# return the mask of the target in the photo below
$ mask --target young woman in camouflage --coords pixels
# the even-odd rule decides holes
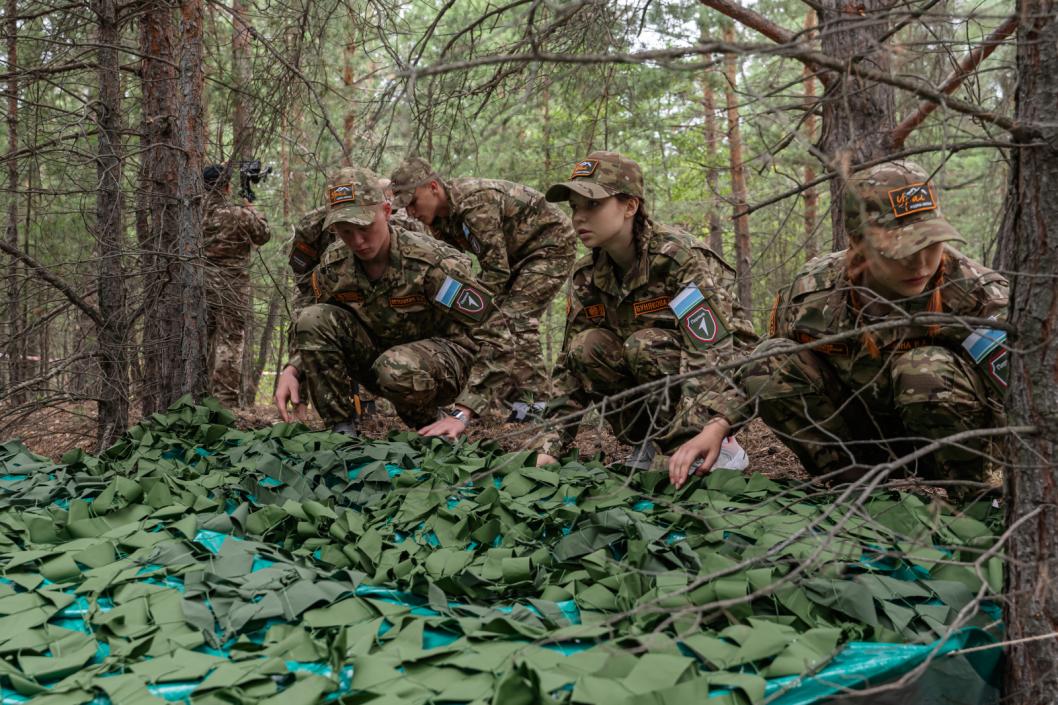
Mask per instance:
[[[557,418],[582,411],[592,402],[600,403],[612,395],[674,375],[700,370],[704,373],[671,386],[655,386],[648,392],[601,408],[620,441],[640,446],[630,466],[648,467],[656,444],[667,450],[698,431],[706,420],[738,403],[725,376],[705,372],[729,358],[744,341],[756,342],[752,327],[730,295],[735,272],[702,242],[652,220],[648,214],[640,165],[616,152],[596,151],[577,163],[569,180],[552,186],[545,195],[549,201],[570,203],[575,231],[591,252],[575,265],[569,297],[565,341],[554,372],[555,396],[546,417]],[[568,450],[576,434],[577,421],[548,432],[540,442],[539,464],[549,464]],[[734,439],[728,441],[724,466],[743,466],[747,460]],[[729,427],[717,438],[717,455]]]
[[[848,481],[860,477],[870,466],[897,459],[918,447],[958,433],[1001,424],[1007,360],[1006,335],[997,322],[1005,318],[1008,291],[1005,279],[945,244],[963,238],[941,215],[937,193],[926,171],[910,161],[893,161],[855,174],[847,185],[844,216],[851,247],[810,261],[790,286],[776,295],[768,339],[753,354],[773,354],[751,362],[740,372],[748,404],[734,420],[743,420],[756,410],[813,475]],[[949,482],[949,495],[985,479],[985,439],[977,437],[944,444],[905,468],[928,480]],[[709,451],[713,440],[705,437],[694,439],[674,454],[669,471],[677,485],[683,483],[694,459]],[[783,354],[790,347],[836,336],[840,338]],[[940,321],[936,314],[952,314]]]

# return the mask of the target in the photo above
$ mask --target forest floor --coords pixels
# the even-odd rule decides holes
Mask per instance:
[[[20,440],[35,453],[57,460],[67,451],[77,448],[92,452],[95,444],[95,422],[94,407],[68,404],[39,410],[13,419],[9,417],[0,429],[0,440]],[[752,468],[773,479],[807,479],[807,475],[796,458],[760,420],[755,420],[738,434],[738,439],[749,455]],[[578,434],[576,444],[586,458],[601,452],[604,459],[611,462],[626,459],[633,449],[621,444],[614,438],[605,424],[585,423]],[[471,426],[470,440],[493,440],[513,451],[528,435],[529,426],[523,424],[507,423],[500,417],[487,418]],[[238,428],[259,428],[279,421],[275,408],[269,404],[234,409]],[[365,418],[362,430],[367,437],[382,438],[393,430],[403,430],[407,428],[396,416],[382,411]],[[310,412],[308,426],[321,430],[323,425],[319,418]],[[139,410],[130,410],[130,423],[139,422]]]

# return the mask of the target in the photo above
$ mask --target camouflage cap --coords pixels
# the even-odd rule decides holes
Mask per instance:
[[[577,162],[568,181],[552,185],[545,194],[546,200],[552,202],[568,201],[571,192],[579,194],[587,198],[599,199],[608,197],[621,193],[644,199],[644,187],[642,170],[636,162],[615,152],[605,151],[594,151],[585,158]]]
[[[376,214],[376,206],[386,201],[385,196],[379,182],[381,178],[371,170],[361,167],[344,167],[330,175],[326,189],[326,203],[328,211],[322,228],[327,229],[337,222],[348,222],[360,227],[368,227],[373,221]]]
[[[405,207],[412,201],[415,189],[433,179],[438,177],[431,164],[421,157],[411,157],[402,162],[393,172],[390,177],[390,187],[393,192],[393,205],[396,209]]]
[[[852,236],[860,235],[867,238],[872,247],[888,258],[903,259],[926,247],[939,242],[964,240],[960,234],[942,215],[936,190],[926,170],[911,161],[897,159],[854,174],[848,181],[844,199],[844,219],[847,232]]]

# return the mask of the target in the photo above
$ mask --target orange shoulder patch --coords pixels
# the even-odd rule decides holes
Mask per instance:
[[[585,307],[585,312],[589,319],[595,319],[605,317],[605,308],[603,304],[593,304]]]
[[[364,299],[362,294],[356,291],[344,291],[335,293],[334,298],[341,302],[350,303],[362,303]]]

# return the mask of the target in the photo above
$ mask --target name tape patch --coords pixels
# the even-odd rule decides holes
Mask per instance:
[[[350,303],[362,303],[364,299],[363,295],[359,292],[355,291],[342,291],[334,294],[335,299],[342,302]]]
[[[664,296],[648,300],[633,303],[633,312],[636,317],[665,309],[669,304],[672,298]]]
[[[605,316],[605,306],[600,303],[598,304],[592,304],[585,307],[585,312],[589,319],[597,319]]]
[[[390,297],[389,302],[390,307],[395,308],[401,308],[426,304],[427,300],[426,297],[420,294],[414,294],[412,295],[394,297]]]
[[[595,159],[586,159],[581,161],[580,161],[575,165],[570,178],[587,177],[593,175],[597,169],[600,162]]]
[[[904,217],[915,213],[934,210],[938,208],[938,204],[935,192],[931,183],[918,183],[892,190],[888,194],[896,218]]]

